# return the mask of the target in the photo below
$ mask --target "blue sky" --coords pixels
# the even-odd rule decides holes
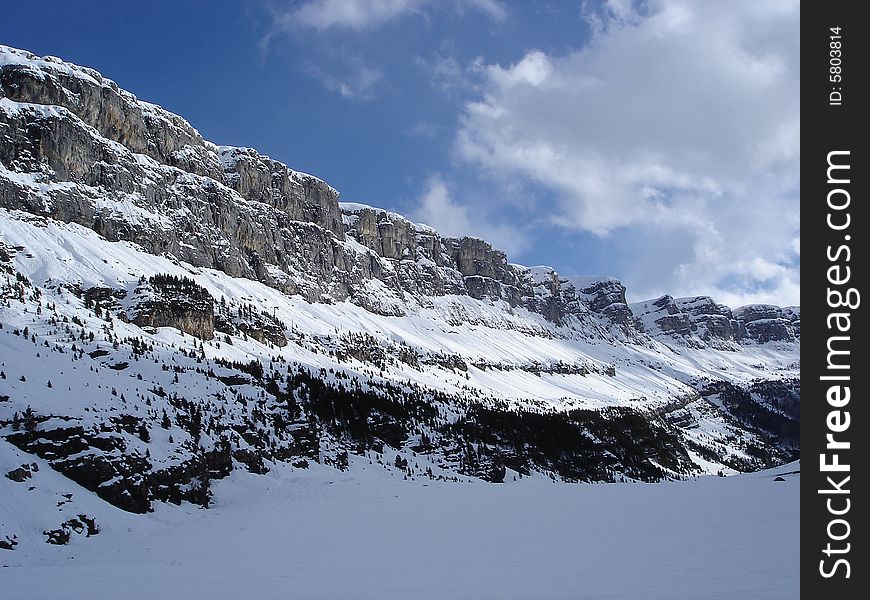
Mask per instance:
[[[611,274],[625,281],[632,301],[668,292],[677,295],[708,294],[733,305],[756,302],[799,303],[799,2],[752,0],[718,3],[619,0],[534,2],[495,0],[273,0],[137,3],[44,1],[5,3],[0,21],[0,43],[94,67],[137,95],[183,115],[208,139],[221,144],[251,146],[295,168],[322,177],[341,191],[341,199],[393,209],[453,235],[479,235],[507,251],[512,262],[553,265],[563,275]]]

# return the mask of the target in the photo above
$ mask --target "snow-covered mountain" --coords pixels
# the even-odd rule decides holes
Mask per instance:
[[[316,464],[345,471],[368,461],[389,476],[456,481],[476,478],[509,484],[527,477],[569,481],[659,480],[770,467],[798,456],[800,308],[756,305],[732,309],[707,298],[660,298],[629,305],[622,283],[610,277],[565,278],[551,268],[518,266],[481,238],[449,238],[394,213],[361,204],[340,202],[334,187],[249,149],[212,145],[180,117],[137,98],[91,69],[0,45],[0,458],[5,486],[28,486],[37,465],[49,466],[116,507],[146,513],[158,502],[210,504],[213,481],[243,470],[261,474],[276,470],[290,477]],[[69,500],[59,504],[66,521],[39,525],[54,542],[91,529],[87,508]],[[0,547],[34,537],[10,520],[0,531]]]

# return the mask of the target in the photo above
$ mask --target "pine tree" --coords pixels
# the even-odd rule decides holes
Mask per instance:
[[[34,431],[36,426],[36,419],[35,414],[29,404],[23,414],[23,423],[25,431],[30,432]]]

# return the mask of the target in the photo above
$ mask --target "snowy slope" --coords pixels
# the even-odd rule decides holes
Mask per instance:
[[[464,296],[437,297],[402,316],[382,316],[350,303],[311,303],[257,282],[147,254],[130,242],[109,242],[82,226],[0,210],[7,277],[0,343],[2,366],[0,416],[17,447],[46,455],[43,437],[66,446],[48,456],[78,482],[91,467],[83,461],[91,455],[117,474],[100,482],[106,499],[131,510],[144,510],[156,492],[127,486],[126,478],[148,472],[171,478],[175,487],[157,494],[156,499],[194,499],[187,494],[205,463],[215,476],[227,476],[234,461],[261,473],[274,463],[305,456],[339,464],[342,451],[359,452],[341,423],[326,436],[308,422],[317,412],[296,373],[311,372],[326,385],[404,394],[424,412],[412,417],[395,406],[386,429],[377,424],[371,434],[399,450],[421,444],[423,434],[435,442],[436,473],[473,475],[501,480],[500,470],[555,472],[560,478],[618,480],[622,477],[655,477],[656,468],[668,476],[757,468],[791,456],[794,449],[750,420],[760,408],[781,420],[792,418],[752,391],[759,381],[791,383],[799,370],[792,343],[749,344],[738,351],[711,348],[669,347],[648,337],[643,344],[601,340],[522,309]],[[645,416],[655,429],[650,449],[664,443],[670,458],[642,458],[641,471],[625,462],[578,471],[533,453],[519,459],[508,440],[527,425],[481,424],[485,431],[461,429],[486,416],[474,407],[498,411],[521,410],[554,415],[579,409],[628,410]],[[135,318],[143,303],[154,301],[145,281],[161,274],[189,277],[206,297],[218,299],[215,310],[257,316],[274,324],[284,344],[253,337],[255,329],[218,331],[205,339],[184,333],[181,320],[175,327],[148,327]],[[37,416],[33,434],[22,422],[27,409]],[[267,377],[256,377],[241,366],[253,361]],[[681,458],[673,443],[683,444],[688,454]],[[461,446],[470,443],[478,450],[476,458]],[[82,449],[69,441],[84,437]]]
[[[399,363],[386,370],[383,376],[453,392],[473,389],[479,393],[522,403],[539,399],[554,408],[593,408],[628,404],[646,409],[657,408],[694,391],[691,383],[701,378],[720,377],[743,384],[758,378],[799,376],[794,343],[745,346],[738,351],[711,349],[671,348],[649,339],[646,345],[608,343],[550,323],[539,315],[498,302],[480,301],[464,296],[435,297],[403,317],[384,317],[349,303],[313,304],[249,280],[232,278],[220,272],[145,254],[130,243],[110,243],[80,226],[47,221],[40,224],[24,214],[2,211],[3,238],[8,246],[25,248],[15,256],[15,268],[40,286],[50,283],[74,283],[85,289],[100,286],[132,291],[140,277],[163,273],[190,277],[216,298],[248,303],[275,316],[295,329],[317,337],[322,345],[337,344],[344,333],[367,333],[385,347],[404,341],[422,356],[445,354],[460,356],[468,365],[468,378],[439,369],[418,370]],[[614,364],[616,372],[612,377],[600,372],[587,374],[535,374],[535,367],[545,367],[560,363],[600,369]],[[273,354],[319,368],[333,362],[293,344]],[[227,357],[237,359],[256,357],[263,349],[256,347],[250,351],[232,349]]]

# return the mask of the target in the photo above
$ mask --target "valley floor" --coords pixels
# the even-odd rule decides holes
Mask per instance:
[[[69,546],[49,546],[35,536],[23,536],[17,550],[0,552],[0,586],[6,599],[86,598],[91,599],[322,599],[461,598],[488,599],[782,599],[799,597],[799,474],[787,474],[784,482],[774,482],[775,475],[799,470],[798,462],[761,473],[656,484],[555,484],[544,478],[527,478],[502,485],[399,480],[359,458],[347,473],[313,464],[308,470],[257,476],[239,472],[214,484],[216,503],[210,510],[157,503],[154,514],[134,515],[117,510],[46,467],[34,475],[33,485],[74,489],[78,508],[95,514],[103,531],[92,537],[77,536]],[[25,525],[34,509],[27,504],[27,486],[6,481],[0,519]]]

